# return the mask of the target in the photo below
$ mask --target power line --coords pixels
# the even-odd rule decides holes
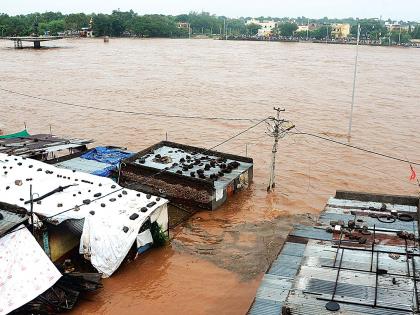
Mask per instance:
[[[247,118],[235,118],[215,117],[197,116],[189,115],[167,114],[160,113],[142,112],[131,111],[127,110],[111,109],[103,108],[94,106],[77,104],[45,98],[14,91],[8,89],[0,88],[0,90],[8,93],[22,96],[38,100],[69,106],[88,109],[108,112],[129,114],[134,115],[139,115],[157,117],[172,118],[193,119],[202,120],[225,121],[257,121],[257,119]]]
[[[256,127],[268,119],[269,118],[265,118],[238,133],[223,141],[201,152],[201,154],[203,154],[220,146],[236,138],[252,129]],[[76,209],[84,205],[76,205],[76,206],[58,213],[38,221],[43,222],[56,216]],[[148,180],[166,171],[164,168],[156,173],[145,177],[145,180],[141,184],[146,184]],[[95,201],[103,198],[115,193],[124,189],[124,187],[121,187],[121,188],[92,200],[93,201]],[[7,232],[0,236],[0,238],[6,235],[16,232],[25,228],[27,227],[25,227],[15,230]],[[34,222],[32,222],[33,226]]]
[[[403,159],[385,154],[371,150],[356,146],[336,140],[318,135],[316,134],[304,132],[288,132],[289,134],[300,135],[305,135],[317,138],[322,140],[327,141],[344,146],[371,154],[383,157],[401,162],[402,162],[418,166],[420,166],[420,163],[418,163],[411,161],[407,159]]]
[[[219,143],[205,150],[200,152],[201,154],[205,154],[205,153],[218,147],[236,138],[252,129],[256,127],[267,120],[269,118],[265,118],[254,124],[242,131]],[[145,178],[147,180],[156,176],[167,170],[163,169],[162,170],[156,173]],[[148,182],[146,181],[142,184],[146,184]]]

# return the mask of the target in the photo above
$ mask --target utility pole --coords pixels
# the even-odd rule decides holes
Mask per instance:
[[[348,136],[348,140],[349,142],[351,138],[352,126],[353,113],[355,97],[356,80],[357,74],[358,61],[359,47],[359,43],[360,39],[361,27],[359,23],[358,25],[357,34],[356,53],[355,60],[354,73],[353,84],[352,99],[350,116],[349,121]]]
[[[286,110],[274,107],[274,109],[276,112],[276,117],[270,117],[267,122],[268,126],[268,130],[267,134],[274,138],[274,143],[272,149],[272,156],[270,168],[270,174],[269,183],[267,189],[268,192],[275,188],[275,172],[276,156],[278,145],[279,140],[285,136],[287,132],[295,127],[294,125],[290,125],[290,122],[286,120],[280,118],[280,112],[284,112]],[[287,124],[290,126],[283,126]]]
[[[399,31],[399,47],[401,44],[401,29],[402,29],[400,24]]]
[[[307,24],[307,31],[306,34],[307,32],[306,36],[307,34],[306,38],[307,42],[309,38],[309,19],[308,17]]]

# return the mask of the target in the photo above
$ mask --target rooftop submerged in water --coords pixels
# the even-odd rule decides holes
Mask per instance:
[[[232,195],[237,191],[248,186],[253,177],[253,162],[252,158],[223,153],[192,146],[188,146],[172,142],[163,141],[148,148],[125,160],[121,168],[121,179],[124,184],[131,188],[143,189],[151,193],[163,195],[174,202],[190,206],[196,206],[201,208],[214,210],[226,201],[228,197]]]

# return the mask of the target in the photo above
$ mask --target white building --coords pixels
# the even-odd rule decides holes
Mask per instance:
[[[391,23],[387,22],[386,21],[385,26],[390,32],[408,31],[410,30],[410,25],[402,25],[396,22]]]
[[[267,37],[271,35],[272,35],[273,30],[277,25],[277,23],[276,22],[272,20],[268,21],[268,20],[261,21],[253,18],[254,19],[248,20],[246,21],[246,25],[255,24],[261,26],[261,27],[258,31],[258,32],[257,36],[262,37]]]

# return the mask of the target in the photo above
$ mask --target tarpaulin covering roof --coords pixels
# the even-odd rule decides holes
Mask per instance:
[[[0,315],[7,314],[32,300],[54,285],[61,277],[60,273],[25,226],[21,225],[10,233],[0,238]]]
[[[97,147],[89,151],[79,157],[61,162],[56,164],[57,167],[70,169],[84,172],[100,176],[107,177],[110,175],[113,170],[117,169],[120,161],[133,155],[133,153],[125,151],[118,149],[103,147]]]
[[[133,155],[133,153],[125,151],[118,149],[103,147],[97,147],[82,155],[81,158],[89,160],[92,160],[111,165],[118,165],[120,161]]]
[[[25,137],[30,136],[30,135],[26,129],[19,132],[11,134],[4,135],[0,135],[0,139],[10,139],[14,138]]]
[[[93,266],[105,276],[109,276],[118,268],[136,239],[140,228],[149,217],[152,222],[156,221],[166,231],[168,222],[166,200],[135,191],[123,188],[110,179],[89,174],[60,168],[38,161],[0,153],[0,201],[30,209],[30,205],[28,202],[30,185],[32,185],[35,198],[54,192],[46,198],[34,203],[34,213],[42,217],[48,218],[48,222],[58,225],[64,221],[72,219],[84,219],[83,233],[81,239],[80,252],[91,259]]]

